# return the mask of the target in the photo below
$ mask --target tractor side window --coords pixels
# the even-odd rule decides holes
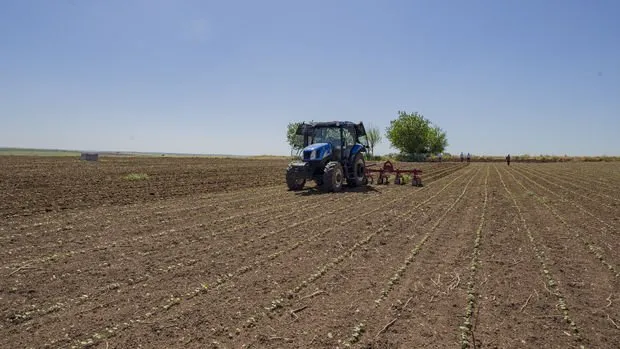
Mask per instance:
[[[355,143],[355,138],[349,129],[344,128],[343,131],[343,133],[346,147],[347,146],[353,146]]]
[[[367,147],[368,145],[368,141],[366,135],[362,135],[364,136],[360,136],[359,139],[360,144],[361,144]]]

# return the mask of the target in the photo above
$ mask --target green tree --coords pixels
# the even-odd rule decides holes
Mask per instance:
[[[366,132],[366,136],[370,150],[371,153],[374,157],[374,149],[375,145],[381,143],[382,139],[381,133],[379,128],[371,125]]]
[[[303,137],[296,134],[297,129],[301,122],[290,122],[287,127],[287,141],[291,149],[291,155],[294,153],[299,153],[303,148]]]
[[[386,131],[386,135],[393,147],[397,148],[403,153],[411,155],[443,152],[448,143],[446,133],[440,128],[434,125],[422,115],[416,112],[410,113],[403,111],[398,111],[398,118],[392,121]]]
[[[434,126],[430,129],[429,138],[429,151],[434,154],[443,153],[448,144],[446,132],[442,130],[439,126]]]

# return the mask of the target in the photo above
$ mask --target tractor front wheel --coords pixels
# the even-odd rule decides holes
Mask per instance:
[[[332,191],[334,192],[338,192],[342,190],[344,179],[344,173],[342,165],[339,162],[333,161],[327,164],[324,170],[323,179],[323,191],[328,192]]]
[[[289,190],[293,191],[297,191],[302,190],[305,184],[305,179],[298,176],[297,175],[294,170],[290,165],[287,170],[286,177],[287,187],[288,185]]]

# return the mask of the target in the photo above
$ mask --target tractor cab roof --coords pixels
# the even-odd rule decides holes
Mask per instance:
[[[366,136],[365,126],[364,128],[363,122],[356,123],[349,121],[330,121],[328,122],[321,122],[301,123],[297,130],[297,134],[300,135],[308,134],[312,133],[313,129],[318,128],[340,128],[355,129],[358,137]]]

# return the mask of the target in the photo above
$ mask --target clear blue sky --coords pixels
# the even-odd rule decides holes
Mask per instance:
[[[0,146],[236,154],[288,154],[285,132],[288,121],[317,120],[360,120],[384,129],[400,110],[420,112],[447,131],[450,153],[495,154],[620,155],[620,0],[489,0],[307,1],[107,0],[0,0]],[[376,152],[392,152],[386,139]]]

